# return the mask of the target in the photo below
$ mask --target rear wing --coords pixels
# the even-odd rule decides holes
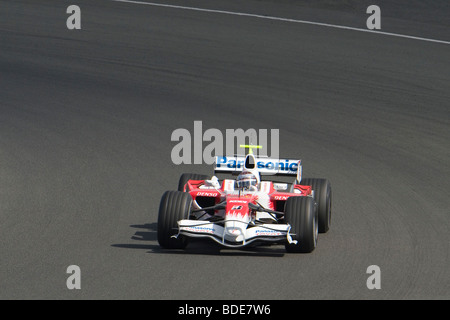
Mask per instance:
[[[262,175],[274,175],[301,176],[301,160],[287,159],[258,158],[254,157],[254,168]],[[214,173],[234,173],[238,174],[240,172],[246,167],[246,160],[248,156],[216,156]]]

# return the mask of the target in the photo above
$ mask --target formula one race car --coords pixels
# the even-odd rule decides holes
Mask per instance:
[[[225,179],[220,182],[215,175],[211,177],[203,175],[186,173],[180,177],[178,191],[166,191],[162,197],[159,210],[158,223],[158,241],[161,247],[171,249],[182,249],[186,247],[189,238],[209,238],[223,246],[236,248],[264,243],[275,244],[284,244],[287,252],[309,253],[315,249],[319,232],[324,233],[328,231],[331,219],[331,185],[327,179],[302,179],[302,168],[300,160],[257,158],[251,153],[246,156],[224,157],[216,157],[215,173],[227,173],[238,174],[236,179]],[[276,182],[266,179],[275,175],[291,175],[296,177],[292,184]]]

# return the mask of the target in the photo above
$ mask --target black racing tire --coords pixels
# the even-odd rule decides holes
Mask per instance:
[[[210,179],[210,177],[206,175],[191,173],[186,173],[182,174],[179,180],[178,189],[178,191],[180,191],[184,192],[184,187],[189,180],[205,180]]]
[[[311,178],[306,178],[301,180],[300,184],[312,186],[312,190],[314,190],[314,197],[316,202],[318,206],[319,229],[319,233],[326,233],[329,229],[331,225],[331,217],[332,195],[331,184],[327,179]]]
[[[160,246],[169,249],[184,249],[187,245],[188,239],[182,235],[180,235],[176,238],[171,237],[178,234],[178,221],[184,219],[188,219],[190,214],[193,200],[190,194],[188,193],[176,191],[166,191],[162,196],[159,209],[157,235]]]
[[[315,200],[311,197],[296,196],[288,198],[285,204],[284,219],[286,223],[290,224],[291,228],[290,231],[292,239],[297,241],[297,244],[291,243],[287,243],[285,246],[287,252],[294,253],[309,253],[313,251],[317,245],[318,233],[318,219],[317,212],[315,209]]]

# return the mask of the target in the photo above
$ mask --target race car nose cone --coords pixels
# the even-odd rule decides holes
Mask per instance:
[[[239,228],[228,228],[227,227],[226,232],[233,235],[239,235],[241,233]]]
[[[242,242],[244,237],[243,238],[243,233],[241,229],[239,228],[233,227],[229,227],[225,229],[225,239],[229,241],[238,242]]]

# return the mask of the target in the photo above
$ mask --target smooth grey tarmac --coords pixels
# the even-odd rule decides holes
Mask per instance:
[[[449,247],[450,103],[450,45],[312,25],[214,13],[100,0],[55,1],[0,0],[0,299],[450,299]],[[210,165],[173,165],[171,133],[180,127],[192,131],[195,120],[203,121],[203,129],[280,129],[280,153],[282,157],[302,158],[305,177],[328,177],[333,187],[333,212],[330,232],[319,235],[317,248],[312,254],[286,254],[283,246],[267,246],[242,250],[223,249],[211,243],[194,242],[184,251],[161,250],[156,237],[159,201],[165,190],[176,190],[179,176],[184,172],[213,173]],[[176,0],[164,3],[202,8],[241,12],[365,28],[369,1],[232,1]],[[382,31],[450,41],[449,1],[396,1],[378,1],[382,16]],[[73,3],[81,8],[81,30],[68,30],[66,8]],[[381,269],[381,289],[368,290],[366,269],[373,264]],[[81,267],[81,289],[68,290],[66,283],[70,264]]]

